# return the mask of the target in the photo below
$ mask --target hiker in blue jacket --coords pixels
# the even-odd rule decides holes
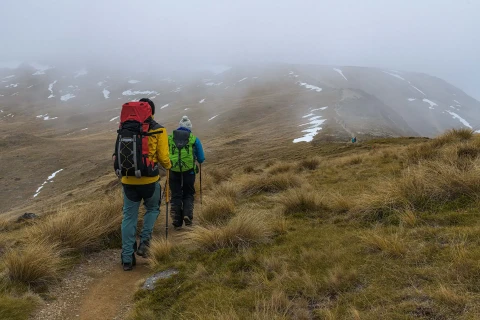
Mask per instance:
[[[201,142],[192,132],[192,124],[187,116],[183,116],[179,124],[179,128],[169,135],[169,146],[171,165],[169,184],[171,192],[171,213],[173,220],[173,225],[176,229],[182,227],[183,223],[187,226],[192,226],[193,217],[195,188],[195,177],[199,170],[196,162],[201,164],[206,160]]]

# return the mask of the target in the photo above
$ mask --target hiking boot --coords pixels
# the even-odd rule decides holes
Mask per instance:
[[[148,241],[145,241],[141,242],[137,250],[136,254],[145,258],[148,256],[148,252],[150,244],[150,241],[146,240]]]
[[[137,265],[136,264],[136,258],[134,253],[132,256],[132,261],[130,262],[124,262],[122,261],[123,270],[125,271],[129,271],[133,270],[133,266]]]
[[[185,226],[190,227],[188,226],[192,226],[192,219],[190,217],[186,216],[183,218],[185,225]]]

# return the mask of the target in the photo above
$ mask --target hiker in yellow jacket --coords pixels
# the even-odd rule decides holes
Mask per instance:
[[[154,225],[159,214],[161,198],[161,192],[159,170],[159,165],[168,170],[171,166],[168,145],[168,135],[165,128],[152,119],[155,112],[155,105],[150,99],[144,98],[138,102],[148,103],[151,109],[145,109],[146,104],[137,104],[129,107],[134,111],[122,111],[121,126],[117,140],[114,158],[117,175],[121,176],[124,196],[123,217],[121,229],[122,233],[122,264],[125,271],[132,270],[136,263],[135,254],[146,257]],[[142,150],[143,154],[133,155],[135,139],[139,134],[134,134],[130,137],[134,125],[140,126],[140,121],[129,121],[135,113],[143,113],[144,121],[142,116],[135,120],[142,119],[143,124],[148,130],[148,134],[144,135],[148,139],[148,150]],[[142,199],[146,210],[143,227],[141,232],[139,245],[137,250],[136,234],[139,209]],[[143,149],[147,143],[137,138],[136,143],[142,143]],[[141,166],[142,170],[136,170]]]

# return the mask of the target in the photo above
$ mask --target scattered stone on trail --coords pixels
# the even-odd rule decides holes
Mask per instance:
[[[178,270],[172,269],[167,269],[167,270],[157,273],[147,279],[142,287],[142,289],[149,290],[154,290],[156,281],[160,279],[167,279],[173,276],[174,275],[178,274]]]
[[[37,219],[38,217],[39,216],[33,213],[25,213],[19,217],[18,218],[16,221],[18,223],[30,220]]]

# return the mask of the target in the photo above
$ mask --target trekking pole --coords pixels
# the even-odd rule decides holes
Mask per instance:
[[[169,206],[170,197],[169,192],[169,176],[170,170],[167,170],[167,174],[166,178],[165,189],[164,194],[165,192],[166,211],[166,216],[165,235],[167,241],[168,239],[168,224]]]
[[[202,188],[202,164],[199,164],[200,172],[200,193],[201,203],[201,207],[203,204]]]

